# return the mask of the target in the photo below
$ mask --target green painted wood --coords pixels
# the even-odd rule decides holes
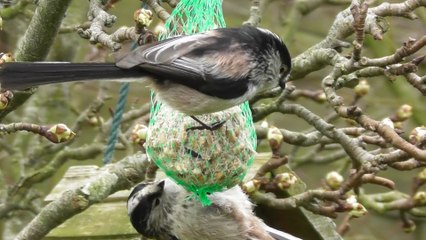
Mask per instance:
[[[85,211],[73,217],[51,231],[44,239],[47,240],[83,240],[99,239],[106,240],[119,239],[140,240],[140,235],[134,229],[131,224],[127,215],[126,200],[130,192],[126,190],[114,193],[102,202],[93,205]],[[86,183],[97,177],[99,173],[99,167],[94,165],[88,165],[86,166],[73,166],[68,169],[60,181],[45,199],[46,203],[52,201],[58,198],[64,191],[82,186]]]
[[[71,239],[83,239],[87,240],[94,239],[103,239],[107,240],[112,239],[140,239],[140,235],[134,230],[129,221],[127,214],[126,203],[122,201],[118,202],[109,202],[92,205],[90,208],[68,220],[50,232],[44,240],[64,239],[62,240]]]

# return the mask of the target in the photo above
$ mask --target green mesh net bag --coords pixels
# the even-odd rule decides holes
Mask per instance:
[[[181,0],[178,4],[165,24],[165,26],[167,33],[163,34],[159,39],[163,39],[178,35],[190,35],[196,33],[203,32],[217,28],[221,28],[226,27],[222,11],[222,0]],[[183,27],[182,28],[180,33],[179,26]]]
[[[241,182],[254,160],[256,145],[256,136],[251,113],[248,102],[227,110],[210,114],[199,115],[195,116],[204,123],[210,125],[219,122],[226,122],[218,129],[213,131],[207,130],[187,130],[188,128],[201,126],[190,117],[174,110],[162,103],[152,93],[152,101],[151,116],[146,146],[147,152],[151,160],[172,179],[197,196],[204,205],[209,205],[210,201],[207,196],[210,193],[223,190],[232,187]],[[222,0],[181,0],[165,25],[169,31],[161,37],[162,39],[181,34],[176,26],[182,26],[183,34],[191,34],[225,26],[222,11]]]

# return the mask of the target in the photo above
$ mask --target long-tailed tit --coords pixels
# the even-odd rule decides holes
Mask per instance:
[[[208,196],[213,203],[209,206],[203,206],[198,200],[193,198],[190,193],[183,188],[167,178],[151,184],[140,184],[135,187],[129,197],[127,204],[129,216],[132,224],[137,231],[146,237],[155,238],[161,240],[196,240],[200,239],[207,240],[271,240],[275,239],[282,240],[301,240],[291,235],[267,226],[264,222],[254,215],[251,203],[238,185],[223,192],[216,192]]]
[[[149,77],[153,89],[162,102],[187,115],[196,115],[221,111],[242,103],[248,100],[258,93],[279,86],[284,87],[291,68],[291,60],[288,50],[282,40],[275,34],[265,29],[245,26],[238,28],[223,28],[192,35],[175,37],[152,44],[139,47],[134,50],[115,63],[29,63],[21,62],[5,63],[1,66],[0,75],[1,89],[18,90],[46,84],[68,82],[72,81],[133,78]]]

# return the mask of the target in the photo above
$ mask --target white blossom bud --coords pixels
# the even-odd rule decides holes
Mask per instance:
[[[283,140],[283,136],[281,132],[278,128],[274,127],[270,127],[267,134],[267,138],[272,149],[276,149],[282,144]]]
[[[351,195],[346,201],[352,208],[352,209],[349,213],[350,216],[357,218],[367,214],[368,212],[366,208],[361,204],[359,203],[354,195]]]
[[[250,194],[251,193],[258,191],[260,186],[260,181],[259,181],[255,179],[254,179],[252,180],[251,180],[243,184],[243,187],[242,187],[245,192]]]
[[[412,144],[421,145],[425,144],[426,142],[426,127],[424,126],[420,126],[422,127],[417,127],[412,130],[409,136],[409,139]]]
[[[335,171],[334,171],[327,173],[325,180],[326,178],[326,182],[329,187],[334,190],[339,188],[343,182],[344,180],[343,176],[339,173]]]
[[[417,204],[426,204],[426,192],[422,191],[419,191],[418,193],[417,191],[413,198],[414,202]]]
[[[278,187],[282,190],[289,188],[292,185],[297,182],[297,177],[290,173],[280,173],[275,177],[275,181],[277,182]]]
[[[400,106],[400,108],[398,109],[396,114],[399,120],[403,121],[411,117],[413,113],[412,110],[412,106],[407,104],[403,104],[405,105]]]
[[[358,85],[355,86],[354,90],[356,95],[360,97],[364,96],[368,93],[370,89],[370,85],[368,84],[367,80],[364,79],[360,81]]]
[[[148,131],[148,127],[142,124],[136,124],[133,129],[131,135],[131,140],[135,143],[140,143],[145,141],[147,137]]]
[[[55,125],[54,125],[49,129],[47,131],[46,137],[50,138],[48,139],[56,143],[59,143],[71,140],[75,137],[76,134],[69,128],[64,124],[60,123]]]

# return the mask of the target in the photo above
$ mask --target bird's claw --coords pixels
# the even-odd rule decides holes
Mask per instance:
[[[222,121],[218,121],[210,125],[205,124],[205,123],[193,116],[190,117],[192,118],[200,124],[200,126],[196,126],[187,128],[186,131],[201,130],[207,130],[214,131],[220,128],[225,124],[226,120]]]

